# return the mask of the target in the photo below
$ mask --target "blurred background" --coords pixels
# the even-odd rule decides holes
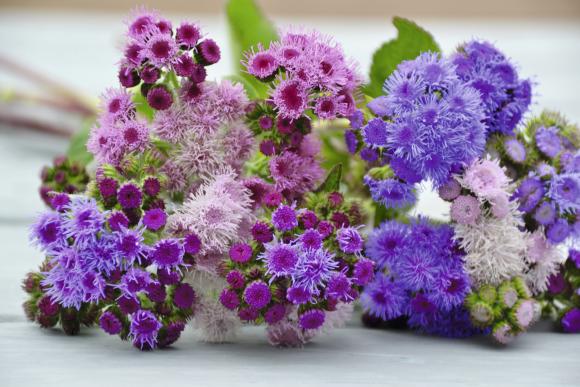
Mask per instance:
[[[204,32],[218,42],[222,49],[222,60],[211,68],[208,78],[219,78],[234,72],[234,62],[230,49],[223,1],[191,1],[161,0],[138,3],[122,0],[77,1],[71,0],[0,0],[0,177],[0,241],[3,267],[0,271],[0,294],[8,296],[0,298],[0,319],[21,319],[20,304],[23,297],[18,282],[25,272],[36,267],[41,261],[40,255],[27,246],[27,228],[34,215],[44,207],[38,196],[39,174],[41,167],[66,150],[68,136],[83,125],[83,121],[94,112],[99,93],[117,84],[116,75],[125,17],[139,3],[158,9],[175,23],[188,19],[200,22]],[[460,42],[474,38],[488,39],[494,43],[517,63],[522,76],[532,78],[535,83],[533,114],[545,108],[558,109],[574,122],[580,122],[580,0],[397,1],[391,0],[294,0],[290,1],[256,0],[278,27],[302,25],[333,35],[348,55],[357,59],[363,74],[367,75],[372,53],[385,41],[395,37],[396,32],[389,19],[396,15],[410,18],[432,33],[445,53],[450,53]],[[420,211],[437,216],[446,210],[428,199],[420,203]]]

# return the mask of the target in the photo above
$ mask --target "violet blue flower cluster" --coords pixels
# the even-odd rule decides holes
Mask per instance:
[[[512,134],[531,104],[532,90],[531,80],[524,80],[520,79],[515,65],[500,51],[489,42],[474,40],[461,45],[451,59],[455,67],[455,72],[462,81],[479,92],[484,107],[485,117],[484,121],[488,134],[498,133],[507,135]]]
[[[370,233],[366,246],[366,255],[375,262],[377,270],[375,277],[365,288],[360,300],[369,319],[390,320],[404,318],[410,326],[423,332],[448,337],[463,337],[476,334],[479,330],[472,326],[468,314],[463,308],[463,303],[471,288],[470,279],[463,267],[463,255],[453,237],[453,229],[446,225],[438,226],[430,223],[423,217],[406,224],[396,221],[386,221]]]
[[[364,242],[359,230],[360,217],[357,205],[345,200],[338,192],[309,194],[304,207],[299,207],[280,200],[271,204],[267,214],[251,226],[252,242],[234,244],[229,252],[230,258],[226,278],[228,285],[220,295],[220,300],[226,308],[237,311],[239,317],[242,321],[268,324],[268,335],[272,344],[286,346],[300,346],[309,340],[321,329],[341,323],[349,314],[343,311],[358,298],[360,289],[372,279],[374,264],[363,256]]]

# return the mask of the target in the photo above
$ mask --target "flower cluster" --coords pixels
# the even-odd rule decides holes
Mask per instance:
[[[386,192],[409,191],[401,185],[416,183],[423,180],[431,180],[436,187],[446,182],[452,172],[471,162],[483,153],[485,145],[485,126],[482,122],[484,115],[479,93],[459,79],[455,72],[455,67],[448,59],[432,53],[425,53],[413,60],[402,62],[384,83],[385,95],[372,100],[368,106],[374,117],[365,124],[360,112],[351,117],[352,131],[348,131],[346,135],[347,146],[352,151],[360,150],[361,157],[369,162],[382,165],[388,162],[396,175],[390,178]]]
[[[192,312],[195,295],[191,286],[182,282],[182,271],[197,251],[191,248],[191,242],[200,243],[195,234],[189,234],[183,239],[160,236],[165,224],[166,213],[159,207],[148,207],[153,201],[143,200],[146,183],[141,187],[129,182],[116,189],[117,182],[113,179],[103,178],[98,187],[105,187],[104,180],[117,198],[116,204],[106,203],[111,210],[103,209],[103,196],[99,201],[83,195],[70,197],[70,201],[58,211],[49,211],[41,215],[31,229],[31,239],[48,257],[46,271],[41,272],[42,279],[40,283],[44,294],[41,299],[60,308],[81,310],[99,305],[99,324],[104,331],[110,334],[120,334],[122,338],[130,338],[135,346],[145,349],[169,345],[178,338],[186,320]]]
[[[89,180],[89,177],[84,166],[67,158],[66,156],[58,156],[53,161],[52,166],[45,166],[41,171],[41,180],[42,184],[39,190],[40,197],[46,205],[55,209],[60,206],[63,196],[57,194],[62,193],[71,194],[84,191]]]
[[[220,294],[220,301],[228,309],[235,310],[242,321],[267,324],[270,341],[276,345],[299,346],[311,339],[318,330],[334,325],[348,316],[344,304],[349,304],[358,298],[360,288],[371,280],[373,273],[373,262],[362,257],[364,242],[358,230],[360,216],[356,204],[348,202],[338,192],[309,194],[304,207],[299,208],[279,200],[273,204],[267,215],[254,223],[251,229],[252,238],[251,242],[234,244],[229,252],[230,259],[227,265],[226,280],[229,286]]]
[[[315,31],[287,31],[282,34],[279,41],[272,42],[267,50],[260,46],[254,51],[248,52],[245,65],[248,73],[263,82],[269,83],[271,87],[270,100],[277,114],[278,124],[295,120],[305,116],[308,111],[312,111],[319,119],[331,119],[348,116],[353,113],[355,106],[354,91],[361,82],[355,64],[345,58],[341,47],[330,38]],[[265,121],[268,117],[272,120],[271,116],[263,115],[260,120]]]
[[[539,117],[531,119],[517,136],[502,137],[492,142],[493,150],[502,156],[502,160],[517,181],[517,188],[513,196],[519,201],[519,210],[523,212],[526,227],[528,231],[542,230],[550,242],[555,245],[570,241],[572,244],[580,238],[579,223],[576,215],[580,209],[580,154],[578,148],[580,144],[580,131],[577,126],[569,124],[558,113],[544,112]]]
[[[355,108],[355,90],[362,83],[353,63],[345,59],[342,49],[329,38],[316,32],[287,32],[282,34],[280,41],[272,42],[268,50],[258,46],[256,51],[247,52],[246,66],[248,73],[270,86],[268,97],[265,101],[258,101],[247,115],[247,121],[260,141],[259,148],[262,162],[268,164],[268,176],[261,176],[271,179],[276,189],[289,200],[299,199],[303,194],[315,188],[324,173],[317,158],[320,151],[320,143],[312,131],[312,117],[324,120],[350,116]]]
[[[532,85],[530,81],[520,79],[516,68],[505,55],[489,42],[474,40],[461,45],[451,59],[456,68],[455,72],[462,81],[479,92],[484,107],[486,128],[488,134],[497,133],[508,135],[512,133],[530,106],[532,94]]]
[[[163,18],[155,12],[140,9],[128,23],[127,40],[124,49],[124,57],[121,62],[119,74],[119,81],[123,87],[130,88],[141,85],[141,91],[151,107],[157,110],[164,110],[169,108],[173,103],[175,96],[166,83],[168,77],[175,85],[177,76],[182,78],[180,93],[188,102],[195,102],[201,90],[200,84],[206,79],[206,71],[205,67],[217,63],[220,59],[221,55],[219,47],[214,40],[202,37],[202,32],[198,25],[188,22],[182,22],[175,30],[169,20]]]
[[[485,285],[473,292],[467,297],[466,306],[469,311],[473,324],[483,329],[491,328],[492,335],[496,341],[502,344],[509,344],[516,336],[525,331],[540,317],[540,304],[532,298],[531,294],[524,281],[519,276],[495,286],[491,285]]]
[[[470,279],[463,266],[463,255],[453,238],[453,229],[446,225],[438,226],[430,223],[425,219],[420,218],[407,225],[397,221],[387,221],[371,232],[366,245],[366,255],[376,263],[377,272],[373,281],[365,287],[361,300],[366,313],[371,317],[388,320],[404,317],[410,326],[423,332],[450,337],[463,337],[477,333],[462,307],[465,299],[471,288]]]

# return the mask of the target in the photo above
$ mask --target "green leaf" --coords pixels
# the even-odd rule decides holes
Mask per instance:
[[[260,99],[262,97],[259,92],[258,92],[254,86],[255,86],[248,78],[241,75],[231,75],[224,78],[227,79],[233,82],[239,83],[243,85],[245,89],[247,96],[252,100]]]
[[[87,142],[89,137],[90,131],[93,121],[91,120],[86,120],[83,125],[81,129],[74,134],[71,138],[67,152],[67,155],[70,160],[77,162],[83,165],[89,164],[93,160],[93,155],[89,153],[86,147]]]
[[[336,164],[330,171],[327,176],[325,180],[315,191],[315,193],[325,192],[326,193],[335,192],[339,190],[342,176],[342,164]]]
[[[133,101],[136,107],[137,113],[144,117],[150,122],[153,120],[155,113],[154,109],[150,107],[146,99],[143,95],[138,87],[132,90],[133,94]]]
[[[266,97],[268,89],[266,85],[248,74],[244,72],[241,61],[245,52],[261,43],[265,48],[269,47],[271,41],[279,40],[276,29],[272,23],[267,19],[253,0],[230,0],[226,6],[226,10],[231,37],[231,44],[233,51],[233,55],[239,75],[245,79],[252,85],[256,92],[256,95],[262,99]]]
[[[396,68],[401,61],[414,59],[423,52],[431,51],[440,53],[440,49],[431,34],[420,27],[412,21],[398,17],[393,17],[393,23],[398,31],[398,35],[396,39],[384,43],[373,55],[369,76],[371,81],[365,86],[364,90],[366,94],[373,97],[377,97],[381,95],[384,81]]]

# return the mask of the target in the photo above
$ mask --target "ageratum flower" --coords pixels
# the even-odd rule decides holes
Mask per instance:
[[[455,75],[455,67],[450,61],[436,54],[424,53],[414,60],[401,63],[385,82],[384,89],[386,96],[377,97],[369,107],[378,118],[372,120],[362,129],[363,139],[368,147],[383,150],[390,157],[397,160],[395,171],[399,177],[411,183],[421,180],[431,180],[437,187],[448,181],[451,172],[458,166],[470,163],[483,152],[485,144],[485,127],[482,121],[484,114],[478,92],[466,85]]]
[[[512,134],[515,128],[528,109],[531,102],[531,80],[523,80],[519,78],[516,68],[504,54],[488,42],[474,40],[461,45],[456,54],[450,59],[456,68],[455,72],[462,81],[479,92],[485,111],[485,122],[488,133]]]

